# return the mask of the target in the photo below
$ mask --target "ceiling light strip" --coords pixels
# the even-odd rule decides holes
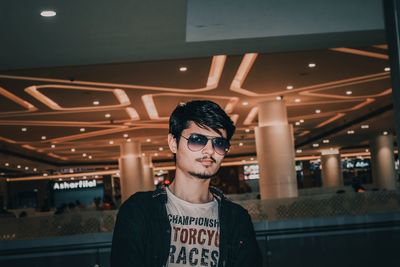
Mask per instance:
[[[88,176],[101,175],[106,175],[115,174],[119,172],[119,171],[120,170],[117,169],[113,170],[102,171],[92,172],[79,173],[67,174],[51,175],[45,176],[35,176],[16,178],[7,178],[6,181],[9,182],[32,181],[33,180],[49,180],[66,178],[70,178],[71,176],[78,177]]]
[[[389,58],[389,56],[385,54],[383,54],[362,50],[350,48],[343,47],[341,48],[331,48],[330,50],[339,52],[353,54],[357,55],[370,57],[375,58],[388,60]]]
[[[17,96],[13,94],[7,90],[0,86],[0,95],[1,95],[5,97],[19,105],[26,109],[28,110],[26,111],[32,112],[37,110],[37,108],[30,103]],[[5,112],[1,112],[4,114]],[[9,112],[7,112],[7,113],[11,113]]]
[[[205,87],[192,89],[163,87],[125,84],[105,83],[74,80],[74,81],[59,79],[44,78],[24,76],[0,75],[0,78],[7,79],[23,80],[56,83],[96,86],[118,88],[129,89],[152,90],[168,92],[187,93],[192,93],[208,91],[217,88],[218,84],[220,80],[226,59],[226,55],[218,55],[213,57],[210,68],[210,75],[207,79]]]
[[[316,128],[320,128],[337,120],[346,115],[344,114],[346,113],[338,113],[338,114],[331,118],[327,120],[322,122],[316,126]]]

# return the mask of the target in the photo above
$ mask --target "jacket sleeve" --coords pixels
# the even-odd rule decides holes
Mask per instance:
[[[137,196],[134,196],[127,200],[121,207],[118,213],[113,235],[111,254],[111,267],[145,267],[144,256],[145,236],[146,232],[144,219],[145,220],[140,203],[136,200]]]
[[[234,266],[237,267],[262,267],[262,255],[256,239],[253,224],[250,216],[245,209],[241,221],[238,231],[239,235],[235,245],[237,249],[237,257]]]

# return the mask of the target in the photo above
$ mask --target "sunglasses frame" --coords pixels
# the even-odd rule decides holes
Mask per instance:
[[[230,148],[230,144],[229,140],[223,137],[218,136],[214,137],[209,136],[202,134],[193,133],[188,136],[190,137],[186,137],[182,135],[180,136],[187,140],[187,146],[189,150],[193,152],[197,152],[203,149],[207,146],[209,140],[210,141],[215,152],[220,155],[223,156],[224,156],[229,152]],[[193,135],[198,136],[199,136],[207,138],[207,142],[205,143],[203,147],[202,147],[198,150],[194,150],[189,147],[189,140]],[[214,140],[216,140],[217,139],[221,139],[226,140],[228,146],[224,151],[226,152],[223,154],[219,153],[215,147]]]

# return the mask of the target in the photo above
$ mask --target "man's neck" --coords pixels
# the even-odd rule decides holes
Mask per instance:
[[[213,197],[209,191],[209,187],[210,179],[201,179],[193,177],[189,175],[185,175],[177,169],[175,178],[173,182],[169,187],[172,193],[179,198],[188,202],[197,204],[202,203],[206,203],[212,201]]]

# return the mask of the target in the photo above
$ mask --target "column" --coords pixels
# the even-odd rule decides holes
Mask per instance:
[[[398,0],[383,0],[384,9],[384,13],[386,34],[386,38],[389,50],[389,57],[391,72],[391,77],[392,93],[394,109],[395,119],[394,123],[397,134],[397,147],[400,148],[400,4]]]
[[[134,141],[130,142],[122,143],[120,147],[120,153],[121,155],[119,159],[120,178],[121,184],[121,202],[123,202],[133,194],[143,189],[143,170],[141,158],[141,143]]]
[[[322,153],[321,157],[322,177],[322,184],[324,188],[331,187],[339,187],[343,186],[343,180],[341,164],[341,158],[338,150],[323,150]]]
[[[261,199],[281,198],[292,197],[297,197],[298,193],[295,166],[295,158],[293,132],[292,126],[288,124],[286,107],[284,101],[277,101],[267,101],[259,104],[258,113],[259,126],[255,128],[256,145],[257,155],[259,166],[260,178],[259,182]]]
[[[379,188],[391,190],[391,189],[395,189],[396,178],[394,158],[394,151],[393,146],[394,140],[393,135],[389,134],[387,135],[380,135],[372,139],[370,142],[371,162],[372,176],[374,184]]]
[[[142,156],[143,174],[143,190],[146,191],[150,191],[155,189],[154,180],[154,173],[152,161],[152,157],[150,156],[144,156],[143,158]]]

